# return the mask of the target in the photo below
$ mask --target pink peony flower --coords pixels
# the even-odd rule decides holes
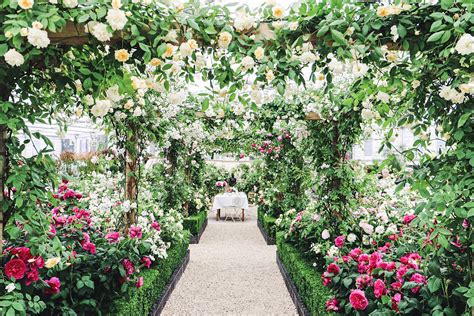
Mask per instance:
[[[337,275],[340,271],[340,267],[336,264],[334,263],[332,263],[328,265],[327,270],[328,273],[332,273],[333,275]]]
[[[349,297],[349,300],[352,307],[357,310],[364,310],[366,309],[368,305],[368,301],[363,291],[357,289],[352,291]]]
[[[120,237],[120,233],[118,232],[109,232],[105,237],[110,244],[118,242]]]
[[[150,268],[152,264],[152,262],[150,258],[146,256],[142,258],[141,261],[146,268]]]
[[[339,303],[337,299],[338,298],[333,297],[333,298],[327,300],[326,303],[326,311],[331,312],[335,312],[339,311]]]
[[[412,214],[410,215],[405,215],[403,218],[403,223],[407,225],[411,223],[411,221],[413,221],[416,217],[416,215]]]
[[[377,279],[374,283],[374,294],[376,298],[380,298],[382,296],[386,293],[386,287],[384,281]]]
[[[335,239],[335,243],[336,247],[341,248],[344,244],[345,236],[339,236]]]
[[[151,225],[153,229],[157,230],[159,232],[161,229],[160,224],[158,222],[154,221]]]
[[[143,277],[139,277],[136,283],[136,287],[138,288],[142,287],[144,282],[144,278]]]
[[[52,277],[51,279],[47,280],[45,280],[45,282],[48,286],[49,287],[44,290],[45,294],[47,294],[51,295],[56,294],[60,292],[60,288],[61,284],[60,280],[56,277]]]
[[[129,235],[131,239],[136,238],[140,239],[142,236],[142,229],[138,226],[131,226],[129,231]]]
[[[133,262],[128,259],[124,259],[122,262],[122,265],[125,270],[127,275],[130,275],[134,273],[134,271],[135,271]]]

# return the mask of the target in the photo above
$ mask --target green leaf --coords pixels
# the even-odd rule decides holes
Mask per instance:
[[[8,45],[6,44],[0,44],[0,57],[4,55],[8,50]]]
[[[435,293],[441,286],[441,279],[438,278],[434,276],[432,276],[428,281],[428,288],[431,293]]]
[[[337,43],[341,45],[345,45],[347,44],[343,34],[337,30],[331,30],[331,34],[333,39]]]
[[[464,125],[471,115],[473,113],[469,112],[464,114],[460,117],[460,118],[457,125],[458,127],[458,128]]]
[[[399,36],[402,38],[404,38],[406,36],[407,32],[406,28],[401,24],[399,24],[397,28]]]
[[[328,32],[329,28],[327,25],[323,25],[325,26],[321,27],[317,33],[317,37],[320,37],[324,35]]]
[[[434,42],[440,40],[444,33],[444,31],[440,31],[438,32],[437,32],[433,34],[428,38],[427,42]]]
[[[450,8],[453,5],[454,1],[455,0],[441,0],[441,5],[442,9],[446,10]]]
[[[198,31],[200,31],[200,27],[199,26],[195,21],[194,19],[188,19],[187,22],[190,27]]]

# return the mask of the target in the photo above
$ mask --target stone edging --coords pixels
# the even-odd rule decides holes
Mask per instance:
[[[268,234],[259,220],[257,220],[257,224],[264,239],[267,245],[276,245],[275,238],[269,236]]]
[[[190,259],[190,250],[188,249],[185,256],[178,267],[176,268],[171,277],[171,278],[162,294],[154,305],[149,315],[150,316],[159,316],[164,308],[168,300],[176,285],[180,279],[188,264]]]
[[[208,219],[207,217],[203,224],[199,233],[197,236],[191,235],[190,240],[190,244],[198,244],[202,235],[204,232],[208,224]]]
[[[311,316],[311,314],[307,309],[304,303],[299,295],[296,287],[294,284],[283,263],[279,257],[278,252],[276,255],[276,259],[278,266],[286,285],[292,299],[296,307],[297,311],[300,316]]]

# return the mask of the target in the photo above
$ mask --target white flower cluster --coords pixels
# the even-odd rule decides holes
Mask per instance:
[[[239,11],[236,16],[234,20],[234,27],[238,32],[242,32],[250,29],[255,26],[255,18],[251,15],[243,11]]]

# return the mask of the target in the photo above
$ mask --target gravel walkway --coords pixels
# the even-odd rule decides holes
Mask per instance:
[[[277,266],[275,257],[276,246],[267,246],[256,224],[256,213],[254,207],[249,212],[252,217],[244,222],[216,221],[214,212],[209,212],[209,224],[198,245],[190,245],[191,255],[189,264],[161,314],[163,315],[297,315],[296,311]]]

